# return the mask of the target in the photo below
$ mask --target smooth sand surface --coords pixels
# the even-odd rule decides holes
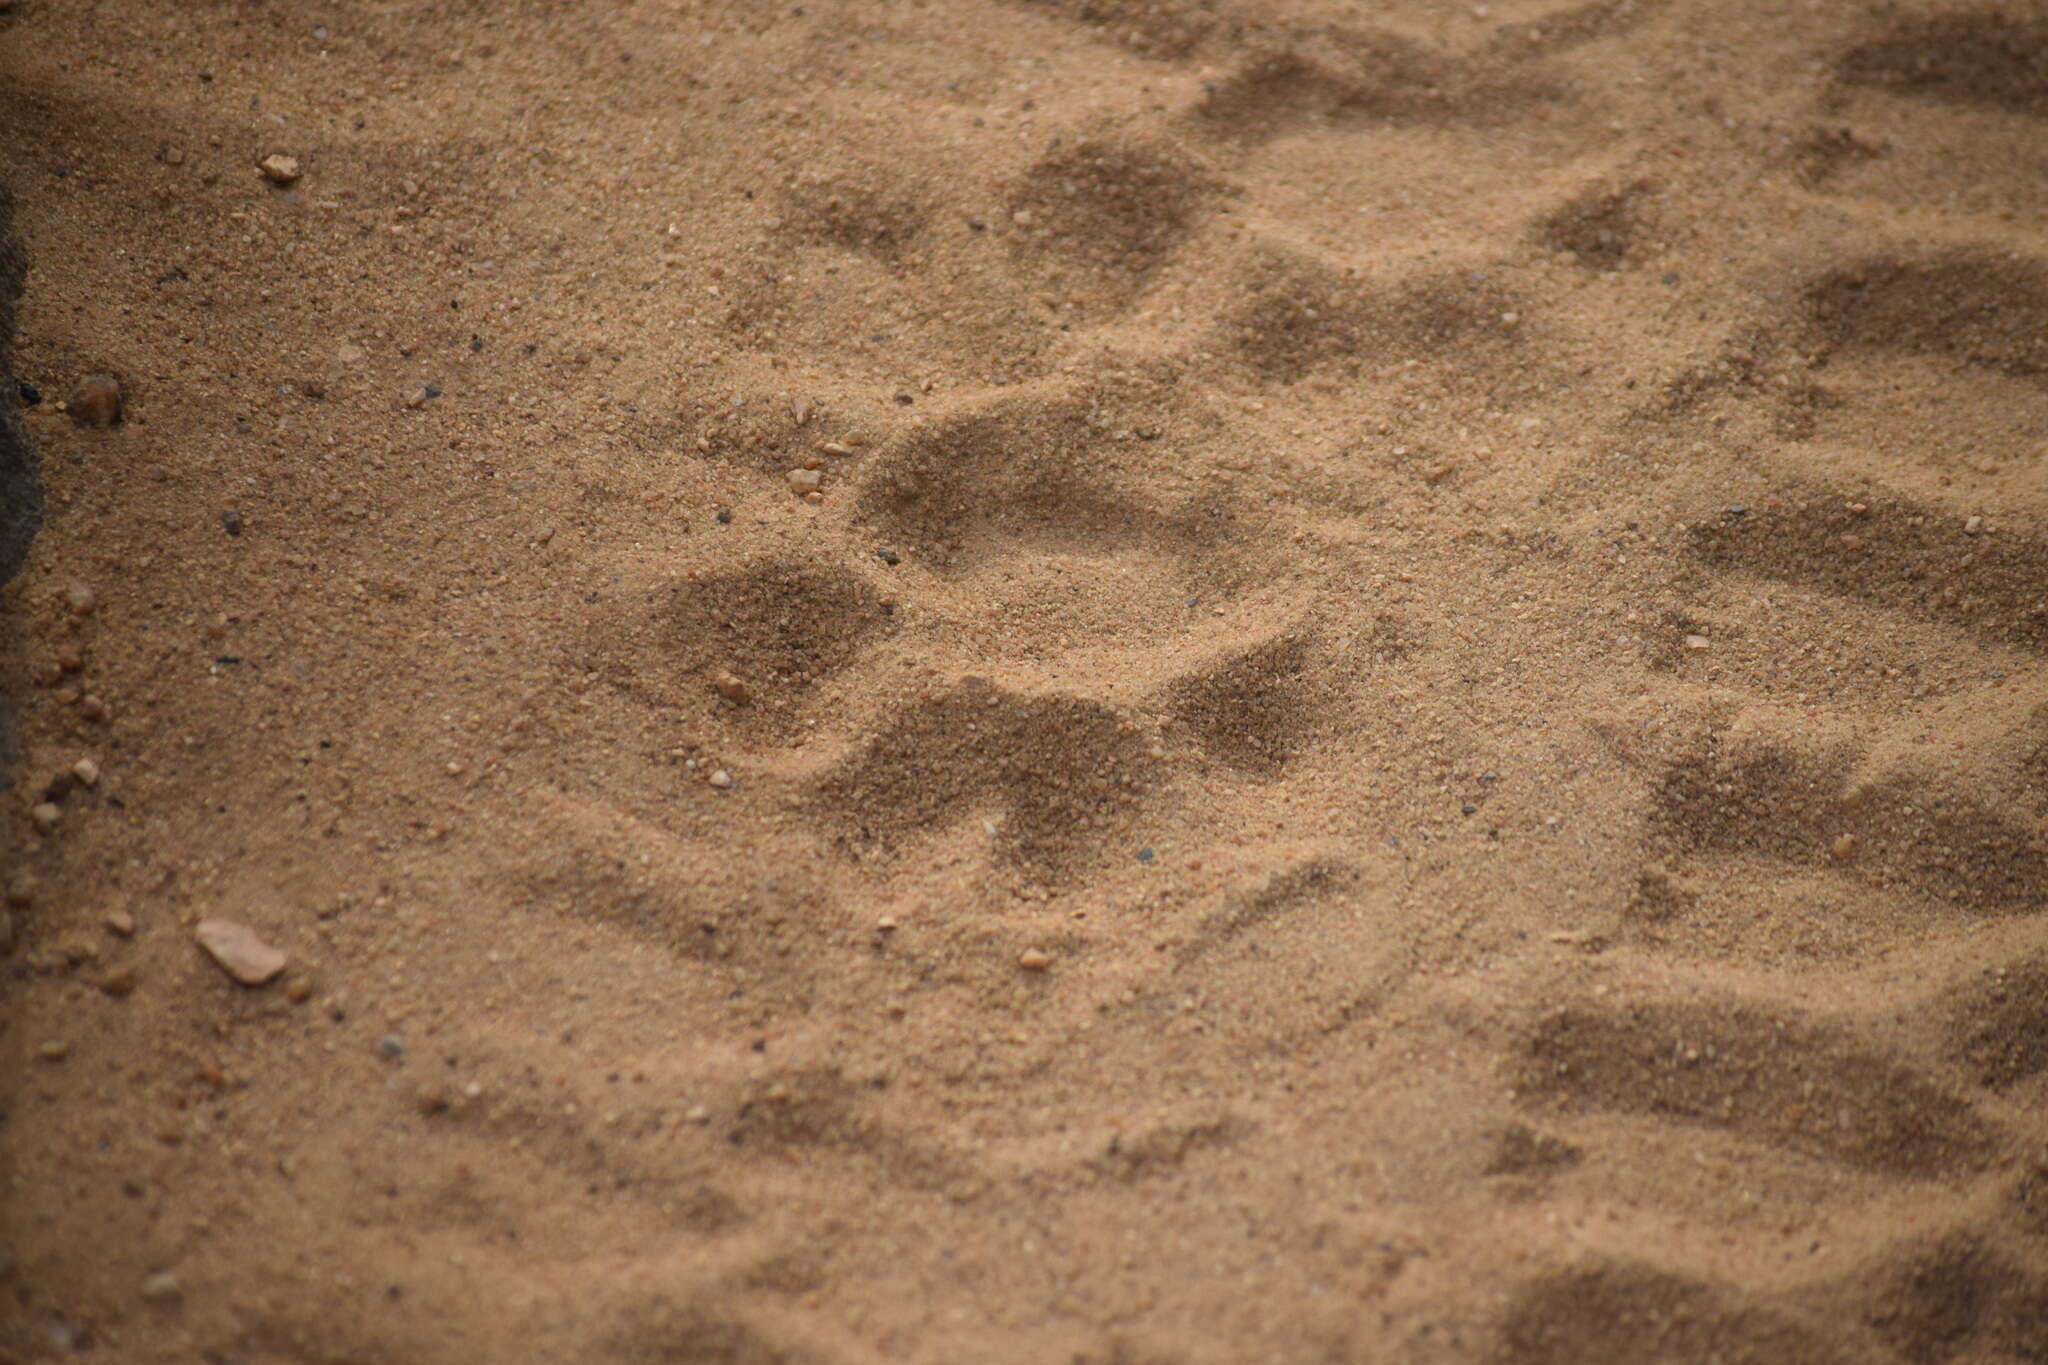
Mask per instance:
[[[2048,1356],[2048,9],[1798,0],[1156,0],[732,3],[16,3],[0,16],[0,162],[32,260],[17,352],[49,491],[48,525],[0,606],[0,684],[15,702],[21,758],[0,822],[15,944],[0,967],[0,1358],[243,1363],[882,1362],[2013,1362]],[[238,923],[289,958],[267,985],[238,985],[199,945],[201,920]],[[79,426],[58,404],[94,371],[121,378],[126,422]]]

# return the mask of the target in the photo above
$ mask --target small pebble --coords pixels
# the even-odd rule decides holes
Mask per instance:
[[[702,1125],[709,1123],[711,1116],[709,1109],[704,1104],[697,1104],[689,1108],[684,1115],[685,1120],[693,1124]]]
[[[124,910],[115,910],[106,916],[104,922],[106,928],[117,936],[130,938],[136,931],[136,922],[132,914]]]
[[[64,673],[73,673],[81,671],[84,666],[84,658],[81,652],[75,647],[67,645],[58,647],[54,652],[54,660]]]
[[[1984,519],[1980,516],[1973,515],[1966,520],[1964,527],[1965,534],[1974,536],[1980,534],[1984,528]]]
[[[0,908],[0,957],[12,952],[16,940],[16,934],[13,913],[8,909]]]
[[[231,537],[239,537],[245,528],[245,524],[242,514],[236,509],[226,509],[221,514],[221,523],[226,534]]]
[[[793,491],[799,494],[806,494],[816,492],[821,488],[823,477],[822,471],[816,469],[797,468],[788,470],[787,479]]]
[[[710,786],[720,789],[731,789],[735,784],[735,779],[725,769],[720,769],[713,772],[709,779]]]
[[[72,584],[66,588],[64,596],[67,607],[73,614],[81,616],[89,615],[97,608],[97,592],[89,585],[81,582]]]
[[[285,996],[294,1003],[304,1003],[309,1000],[313,992],[311,982],[304,978],[296,978],[287,983],[284,989]]]
[[[99,978],[97,986],[105,994],[115,999],[125,998],[133,993],[138,983],[137,975],[133,967],[122,967],[111,970]]]
[[[1687,649],[1696,650],[1703,650],[1710,647],[1711,641],[1706,636],[1695,634],[1690,634],[1684,637],[1684,644]]]
[[[876,926],[877,931],[885,934],[894,932],[899,926],[898,921],[892,916],[883,916],[877,921]]]
[[[61,811],[59,807],[49,802],[43,802],[32,807],[30,814],[33,821],[39,830],[45,833],[53,831],[61,818]]]
[[[1853,856],[1857,848],[1857,841],[1853,835],[1844,834],[1834,840],[1831,848],[1832,856],[1838,860],[1845,860]]]
[[[6,884],[5,900],[8,905],[19,908],[25,908],[32,904],[39,885],[38,880],[32,873],[25,869],[15,873]]]
[[[901,558],[898,552],[888,547],[877,547],[875,553],[878,559],[885,564],[893,567],[901,563]]]
[[[100,776],[100,770],[96,762],[88,756],[78,760],[72,767],[71,771],[78,781],[88,787],[96,786]]]
[[[750,699],[750,690],[744,680],[729,671],[722,671],[713,679],[713,689],[723,698],[736,704],[745,705]]]
[[[263,941],[252,929],[236,922],[215,918],[200,920],[194,932],[200,944],[230,976],[242,984],[252,986],[265,984],[280,974],[286,966],[287,958],[284,953]]]
[[[182,1283],[176,1275],[167,1271],[160,1271],[150,1275],[143,1280],[140,1290],[141,1296],[149,1302],[163,1304],[175,1302],[181,1298],[183,1293]]]
[[[375,1048],[379,1056],[386,1060],[393,1061],[399,1060],[405,1055],[406,1047],[404,1040],[396,1035],[384,1035],[376,1041]]]
[[[296,158],[281,154],[272,154],[259,161],[259,169],[265,178],[275,185],[287,186],[296,182],[301,176],[301,166]]]
[[[109,427],[122,421],[123,395],[119,381],[113,376],[102,372],[84,376],[67,400],[66,408],[75,423],[86,426]]]
[[[58,1062],[68,1056],[70,1046],[68,1042],[60,1040],[50,1040],[38,1045],[38,1055],[43,1061]]]
[[[1028,972],[1043,972],[1052,965],[1053,959],[1051,955],[1037,948],[1032,948],[1024,951],[1018,958],[1018,966]]]
[[[85,720],[103,723],[110,718],[110,709],[105,701],[93,694],[85,694],[78,703],[79,715]]]

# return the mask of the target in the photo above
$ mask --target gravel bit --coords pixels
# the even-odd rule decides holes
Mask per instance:
[[[84,376],[67,400],[66,409],[74,421],[82,426],[110,427],[122,421],[124,400],[121,386],[117,378],[110,374],[96,373]]]
[[[276,978],[288,964],[286,954],[265,942],[249,927],[235,922],[216,918],[200,920],[194,932],[199,943],[233,979],[244,985],[259,986]]]

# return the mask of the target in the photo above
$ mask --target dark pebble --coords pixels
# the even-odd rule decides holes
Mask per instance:
[[[380,1057],[392,1061],[400,1060],[405,1054],[407,1046],[402,1039],[395,1035],[385,1035],[377,1040],[375,1046]]]
[[[1148,864],[1155,860],[1155,851],[1149,846],[1141,849],[1137,855],[1140,862]]]
[[[875,552],[878,559],[887,565],[892,566],[898,565],[901,561],[900,555],[892,549],[887,547],[878,547]]]
[[[238,510],[228,509],[221,514],[221,522],[224,530],[230,537],[238,537],[243,533],[245,523]]]
[[[25,405],[34,406],[40,403],[42,396],[40,391],[36,386],[25,380],[19,380],[17,385],[20,398]]]
[[[716,514],[716,520],[721,524],[730,524],[732,520],[732,512],[730,508],[720,507]]]

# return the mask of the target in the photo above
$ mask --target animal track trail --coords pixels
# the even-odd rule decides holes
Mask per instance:
[[[1757,1304],[1739,1290],[1637,1264],[1587,1264],[1532,1280],[1519,1289],[1499,1323],[1497,1344],[1488,1359],[1496,1365],[1581,1365],[1593,1361],[1656,1361],[1664,1365],[1850,1365],[1869,1356],[1842,1342],[1839,1334]]]
[[[1026,276],[1063,295],[1083,319],[1103,318],[1127,308],[1171,261],[1175,251],[1198,231],[1212,204],[1225,192],[1224,182],[1200,161],[1172,145],[1089,137],[1071,146],[1058,148],[1031,167],[1009,193],[1008,206],[1015,229],[1009,236],[1013,256]]]
[[[2037,261],[1962,249],[1931,257],[1867,260],[1824,273],[1807,286],[1802,302],[1806,320],[1828,350],[1840,354],[1899,351],[1947,356],[1962,364],[2048,383],[2048,270]]]
[[[1951,1053],[1983,1087],[2003,1092],[2048,1073],[2048,953],[2038,953],[1990,971],[1964,989],[1950,1012],[1948,1031]]]
[[[1034,394],[957,413],[909,434],[882,455],[855,502],[855,520],[919,550],[920,559],[944,575],[962,575],[1027,554],[1113,554],[1143,552],[1179,561],[1193,571],[1195,557],[1219,538],[1218,518],[1189,509],[1161,509],[1121,488],[1110,462],[1091,459],[1091,448],[1172,420],[1170,411],[1123,411],[1087,396]]]
[[[1794,482],[1763,506],[1722,512],[1689,528],[1690,552],[1710,568],[1803,584],[1957,627],[1985,639],[2037,651],[2048,650],[2048,544],[2019,527],[2000,527],[1988,536],[1964,517],[1896,496],[1856,497]]]
[[[872,583],[837,566],[777,556],[673,585],[614,607],[585,636],[586,659],[607,682],[659,706],[679,725],[716,716],[721,724],[743,730],[785,728],[797,721],[795,710],[809,692],[851,666],[868,648],[892,634],[897,622]]]
[[[1749,1006],[1664,1002],[1630,1006],[1579,1004],[1559,1008],[1538,1022],[1515,1060],[1514,1080],[1525,1103],[1550,1112],[1627,1115],[1715,1129],[1766,1148],[1836,1162],[1855,1169],[1925,1180],[1981,1168],[2000,1150],[2000,1137],[1964,1098],[1908,1065],[1856,1044],[1846,1033]]]
[[[919,197],[903,189],[848,177],[808,179],[794,185],[784,195],[784,213],[779,231],[792,242],[821,244],[873,257],[894,271],[905,268],[906,260],[929,234],[932,211]]]
[[[1256,44],[1228,76],[1211,84],[1189,114],[1189,126],[1219,140],[1251,147],[1305,126],[1488,124],[1506,120],[1538,100],[1555,98],[1555,89],[1512,64],[1484,54],[1450,54],[1397,34],[1366,28],[1333,26]]]
[[[1623,266],[1650,226],[1648,209],[1656,189],[1650,181],[1639,179],[1618,187],[1598,182],[1589,185],[1565,204],[1543,216],[1531,229],[1531,239],[1542,248],[1568,255],[1580,266],[1597,271],[1611,271]]]
[[[1653,795],[1647,844],[1653,854],[1755,857],[1790,865],[1879,878],[1967,914],[2036,914],[2048,909],[2048,841],[2038,829],[2018,824],[1964,792],[1950,791],[1903,774],[1852,787],[1850,756],[1803,752],[1783,743],[1763,743],[1726,751],[1712,741],[1706,750],[1667,767]]]
[[[970,677],[950,690],[893,715],[882,731],[823,777],[816,788],[813,811],[844,849],[858,857],[898,854],[917,838],[989,811],[995,812],[1000,855],[1035,875],[1057,878],[1092,863],[1160,771],[1144,732],[1106,705],[1074,696],[1027,697]]]
[[[1937,1365],[1961,1357],[2048,1361],[2048,1278],[2027,1271],[1978,1232],[1960,1229],[1923,1246],[1908,1246],[1889,1253],[1860,1283],[1877,1285],[1861,1315],[1871,1330],[1913,1365]]]
[[[1335,699],[1336,689],[1328,667],[1309,638],[1297,636],[1274,639],[1177,680],[1168,690],[1167,701],[1177,719],[1191,730],[1203,751],[1225,766],[1256,776],[1275,776],[1318,729],[1318,719]]]
[[[1255,254],[1237,291],[1244,301],[1218,327],[1217,349],[1233,354],[1256,378],[1289,385],[1317,371],[1356,372],[1364,366],[1431,354],[1455,345],[1482,354],[1513,349],[1516,335],[1503,318],[1517,307],[1512,297],[1498,286],[1465,273],[1447,273],[1382,288],[1349,277],[1332,266],[1299,253],[1269,248]]]
[[[1917,16],[1897,24],[1881,35],[1847,50],[1836,62],[1837,78],[1847,86],[1872,88],[1938,102],[2048,117],[2048,17],[2019,15],[1987,6],[1958,13]]]

